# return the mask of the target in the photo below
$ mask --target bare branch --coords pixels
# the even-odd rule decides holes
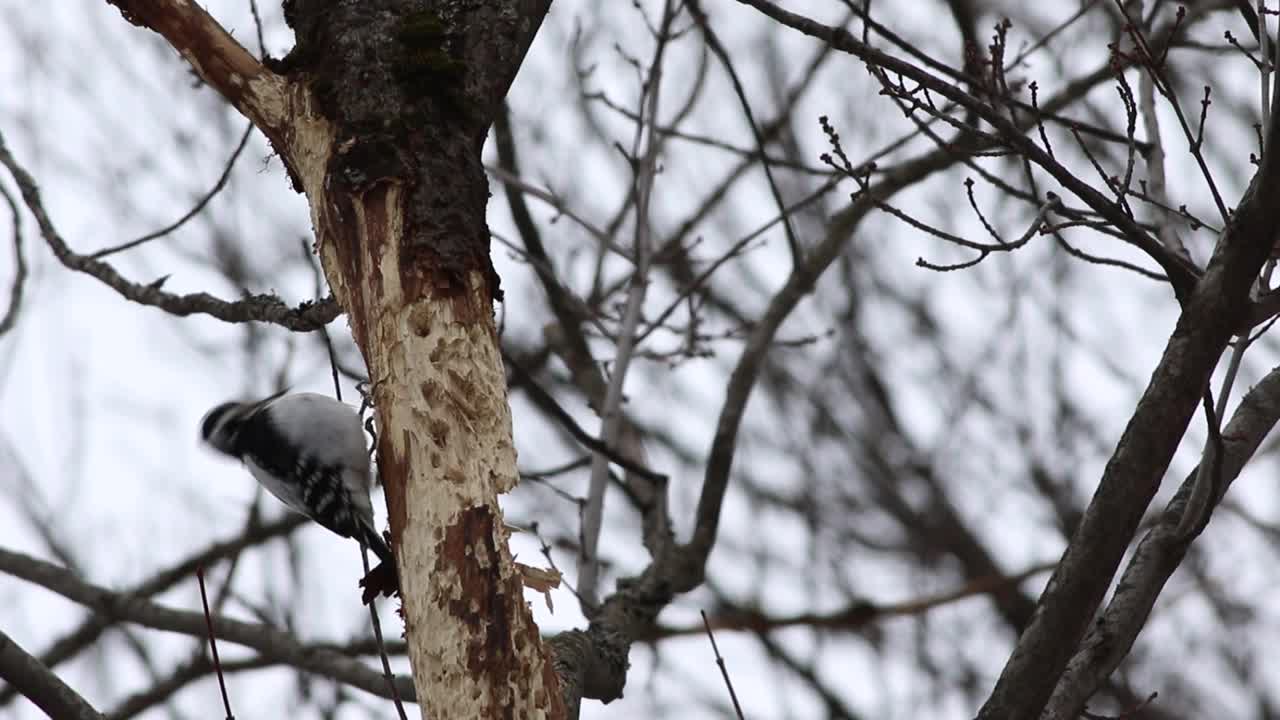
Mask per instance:
[[[638,156],[634,173],[635,221],[633,254],[635,267],[630,279],[622,320],[617,331],[617,346],[612,371],[600,411],[602,422],[600,441],[607,446],[617,445],[625,425],[622,409],[625,382],[631,361],[638,348],[638,336],[654,250],[654,220],[650,213],[655,182],[658,172],[658,153],[662,143],[657,130],[664,55],[677,9],[669,0],[664,5],[654,53],[645,82],[643,121],[637,127],[637,138],[645,137],[644,153]],[[579,559],[578,595],[589,617],[598,604],[599,541],[609,469],[607,456],[598,453],[593,456],[586,503],[582,515],[582,541]]]
[[[717,630],[765,633],[797,627],[836,632],[854,632],[876,622],[894,617],[921,615],[935,609],[977,596],[1003,593],[1037,575],[1053,570],[1057,563],[1038,564],[1014,575],[990,575],[973,579],[950,591],[893,603],[877,604],[864,599],[856,600],[834,611],[821,613],[804,613],[782,616],[772,616],[755,609],[729,606],[716,609],[708,621],[711,628]],[[703,626],[694,624],[676,627],[664,626],[654,627],[651,634],[637,639],[644,642],[653,642],[672,637],[687,636],[704,632]]]
[[[214,672],[211,661],[201,648],[185,662],[175,667],[170,674],[141,691],[129,696],[107,714],[111,720],[127,720],[165,702],[182,689]],[[309,645],[307,652],[321,651],[338,653],[345,656],[370,655],[378,653],[378,642],[371,638],[340,646],[328,644]],[[229,674],[279,666],[282,661],[262,656],[256,656],[249,658],[221,662],[223,672]],[[403,640],[389,643],[392,653],[401,656],[407,651]]]
[[[120,10],[123,17],[132,24],[150,29],[164,37],[202,79],[214,88],[275,143],[283,138],[288,116],[286,112],[283,80],[268,70],[229,34],[199,4],[178,0],[106,0]],[[289,158],[286,147],[277,146],[277,150],[287,163]]]
[[[28,555],[0,549],[0,571],[43,587],[104,616],[154,629],[179,633],[198,638],[204,638],[208,630],[203,613],[176,610],[127,593],[118,593],[84,581],[65,569]],[[301,644],[291,635],[263,624],[244,622],[214,615],[214,633],[217,638],[254,649],[266,658],[342,682],[381,697],[391,697],[383,675],[358,661],[331,650],[319,650]],[[401,696],[410,701],[415,701],[414,687],[409,677],[398,677]]]
[[[96,259],[134,248],[151,241],[165,236],[178,229],[202,211],[215,196],[225,187],[237,160],[246,146],[254,128],[250,121],[246,127],[237,145],[228,159],[221,174],[215,183],[190,209],[174,222],[164,227],[129,241],[91,253],[88,257]]]
[[[1219,458],[1220,484],[1204,509],[1205,517],[1189,538],[1178,531],[1198,484],[1199,467],[1190,472],[1155,524],[1142,539],[1121,578],[1113,597],[1072,658],[1056,687],[1043,716],[1047,720],[1069,720],[1078,716],[1085,704],[1129,652],[1138,634],[1144,626],[1165,583],[1181,563],[1193,539],[1203,531],[1209,515],[1280,418],[1280,367],[1269,372],[1246,396],[1221,434],[1223,450]]]
[[[1249,292],[1269,254],[1280,225],[1272,210],[1280,199],[1280,153],[1266,154],[1217,246],[1204,275],[1189,298],[1162,358],[1104,472],[1098,489],[1043,596],[1033,622],[1023,634],[992,695],[978,716],[982,718],[1037,716],[1044,707],[1098,607],[1146,509],[1156,491],[1224,348],[1235,330],[1250,314]],[[1278,131],[1274,121],[1267,131],[1267,146]]]
[[[550,640],[557,653],[556,669],[562,678],[566,703],[575,706],[580,696],[608,701],[622,695],[630,643],[650,630],[659,612],[677,595],[698,586],[705,576],[707,557],[715,543],[723,500],[729,483],[743,412],[780,326],[841,252],[857,227],[876,206],[867,195],[884,199],[989,146],[971,139],[941,147],[882,170],[870,189],[827,222],[826,235],[807,252],[805,264],[795,267],[752,328],[730,378],[707,460],[696,512],[693,536],[686,546],[677,546],[669,531],[670,523],[666,516],[665,489],[660,488],[650,496],[661,502],[645,505],[645,543],[655,560],[638,576],[620,579],[615,594],[608,596],[586,630],[563,633]],[[1101,69],[1071,83],[1042,106],[1045,110],[1059,108],[1109,77],[1109,70]],[[1031,614],[1029,602],[1025,612],[1018,615],[1022,623]],[[1024,119],[1026,128],[1035,127],[1032,118]]]
[[[786,204],[773,173],[772,164],[768,158],[765,138],[756,120],[744,88],[727,51],[711,27],[706,14],[696,0],[689,0],[688,6],[702,32],[709,47],[725,67],[756,143],[762,168],[781,217],[787,240],[794,263],[802,262],[803,248],[792,225],[789,214],[786,210]]]
[[[203,292],[179,295],[161,291],[161,281],[145,285],[130,281],[105,262],[72,251],[58,232],[44,207],[36,181],[12,156],[0,132],[0,161],[11,173],[29,210],[34,216],[43,237],[61,263],[69,269],[92,276],[115,290],[126,299],[180,316],[204,314],[229,322],[267,322],[298,331],[311,331],[322,327],[338,317],[342,310],[331,297],[315,302],[307,301],[292,309],[275,295],[258,295],[234,302],[225,301]]]
[[[824,25],[805,17],[785,10],[766,0],[739,0],[777,21],[860,58],[869,64],[910,79],[929,91],[947,99],[974,113],[997,130],[1003,142],[1045,170],[1065,187],[1124,233],[1126,239],[1152,257],[1166,272],[1179,299],[1186,297],[1199,276],[1198,270],[1167,249],[1129,218],[1119,206],[1082,181],[1029,138],[1025,137],[1021,128],[985,102],[934,76],[917,67],[860,42],[845,30]]]
[[[619,451],[587,433],[555,399],[548,391],[539,385],[530,372],[508,352],[504,348],[503,355],[504,361],[513,372],[512,389],[519,388],[523,389],[530,395],[530,399],[546,414],[556,421],[575,439],[595,454],[601,455],[626,470],[654,482],[665,483],[669,479],[666,475],[658,473],[638,464]]]
[[[52,718],[63,720],[101,720],[102,716],[77,693],[68,686],[47,667],[26,652],[15,642],[0,630],[0,676],[20,694],[26,697]]]
[[[216,542],[168,568],[158,571],[148,579],[134,586],[125,594],[141,597],[151,596],[162,592],[194,574],[199,567],[212,565],[228,557],[235,557],[245,549],[276,537],[284,536],[308,522],[302,515],[290,514],[268,524],[250,523],[242,533],[232,539]],[[93,614],[75,629],[56,642],[42,654],[41,662],[50,667],[66,661],[93,644],[114,622],[114,618],[105,615]],[[0,691],[0,707],[14,698],[12,691],[7,688]]]
[[[9,191],[4,185],[0,183],[0,195],[5,201],[9,209],[13,228],[12,234],[15,264],[8,306],[4,316],[0,321],[0,336],[4,335],[14,327],[18,318],[23,296],[24,287],[27,275],[27,267],[22,246],[22,231],[21,216],[18,206]]]

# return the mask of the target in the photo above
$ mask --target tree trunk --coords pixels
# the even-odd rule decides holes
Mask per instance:
[[[522,593],[522,584],[511,558],[497,495],[513,488],[518,479],[503,369],[491,305],[501,294],[490,260],[485,209],[489,191],[479,155],[490,124],[550,2],[431,2],[380,0],[336,5],[329,0],[285,0],[284,10],[297,42],[286,58],[258,63],[198,7],[179,1],[114,1],[128,19],[162,33],[207,81],[254,121],[272,142],[298,190],[306,193],[325,272],[366,360],[376,402],[380,475],[385,487],[417,697],[425,718],[563,717],[559,687]]]

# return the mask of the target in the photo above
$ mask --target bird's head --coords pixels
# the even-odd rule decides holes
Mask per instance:
[[[201,436],[204,441],[217,450],[228,455],[237,456],[235,449],[239,432],[247,416],[246,412],[251,406],[243,403],[227,402],[214,407],[201,420]]]

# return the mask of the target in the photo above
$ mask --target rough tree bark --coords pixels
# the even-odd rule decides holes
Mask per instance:
[[[380,431],[378,455],[402,587],[405,621],[417,695],[425,717],[561,717],[564,712],[554,672],[532,619],[510,554],[497,498],[518,480],[504,375],[491,305],[501,294],[490,260],[485,210],[488,190],[479,155],[487,130],[550,4],[549,0],[494,2],[395,0],[336,3],[326,0],[285,0],[283,10],[297,42],[286,58],[259,63],[198,6],[179,0],[109,0],[132,22],[162,34],[202,77],[262,130],[283,162],[296,189],[306,194],[324,270],[368,365]]]

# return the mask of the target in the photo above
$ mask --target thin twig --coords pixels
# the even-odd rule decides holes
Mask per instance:
[[[15,271],[10,293],[10,301],[4,317],[0,322],[0,337],[12,329],[16,323],[21,305],[24,287],[27,275],[27,267],[22,247],[22,231],[20,211],[13,197],[4,185],[0,183],[0,194],[4,199],[9,208],[12,220],[15,263]]]
[[[1145,189],[1158,210],[1157,237],[1170,249],[1189,260],[1190,255],[1171,223],[1173,213],[1168,195],[1165,167],[1165,153],[1154,96],[1154,81],[1150,73],[1139,73],[1138,84],[1138,100],[1146,135],[1152,149],[1145,155],[1148,177]],[[1130,190],[1130,194],[1143,200],[1143,195]]]
[[[221,174],[212,188],[203,195],[189,211],[171,224],[133,240],[89,254],[89,258],[98,259],[139,246],[150,241],[163,237],[178,229],[202,211],[225,186],[239,157],[246,146],[254,128],[253,122],[249,122],[246,127],[236,147],[227,161]]]
[[[266,57],[262,19],[259,10],[256,0],[249,0],[249,7],[255,24],[256,38],[259,50],[259,57],[262,58]]]
[[[822,40],[867,62],[869,67],[876,67],[916,83],[929,92],[956,103],[973,112],[992,126],[992,130],[1008,150],[1021,154],[1053,176],[1064,187],[1091,207],[1123,233],[1128,241],[1141,249],[1159,263],[1169,277],[1177,298],[1182,302],[1188,298],[1200,275],[1199,269],[1189,265],[1148,234],[1117,205],[1085,182],[1073,172],[1052,158],[1032,139],[1025,136],[1019,124],[1010,120],[994,110],[987,102],[914,66],[873,47],[862,44],[844,29],[831,27],[783,9],[779,4],[765,0],[738,0],[771,18],[800,32]],[[1050,108],[1055,103],[1045,102],[1042,111]]]
[[[1267,28],[1265,6],[1263,0],[1258,0],[1258,35],[1259,47],[1262,60],[1259,65],[1260,87],[1260,100],[1262,127],[1268,127],[1270,120],[1270,102],[1271,74],[1274,69],[1269,32]],[[1266,152],[1267,148],[1263,147],[1262,152]]]
[[[390,690],[392,699],[401,720],[407,720],[407,716],[402,703],[385,647],[375,601],[369,601],[368,606],[373,632],[378,648],[384,673]],[[360,544],[361,556],[365,577],[369,576],[371,571],[368,560],[366,543],[361,539]]]
[[[208,638],[213,661],[213,666],[217,676],[226,713],[226,720],[235,720],[232,712],[217,648],[212,616],[209,606],[204,579],[204,567],[197,567],[196,574],[200,591],[205,618],[208,630]]]
[[[708,46],[724,66],[749,125],[758,148],[760,163],[781,217],[794,264],[801,264],[803,249],[786,212],[786,204],[773,173],[772,164],[766,152],[765,138],[756,120],[742,83],[727,51],[711,27],[707,16],[698,2],[692,1],[687,3],[690,10],[701,29]],[[650,122],[656,122],[655,116]]]
[[[700,611],[707,634],[712,646],[716,661],[729,692],[734,708],[736,715],[739,720],[745,720],[744,715],[733,687],[723,658],[720,654],[705,611]]]
[[[1203,143],[1204,129],[1210,104],[1210,87],[1205,85],[1198,132],[1193,134],[1176,92],[1164,74],[1162,65],[1164,58],[1156,58],[1142,28],[1131,20],[1123,0],[1116,0],[1115,5],[1127,23],[1126,28],[1134,41],[1135,52],[1139,57],[1139,65],[1151,75],[1156,87],[1166,98],[1178,121],[1188,145],[1188,149],[1197,162],[1202,175],[1211,193],[1224,226],[1229,222],[1230,216],[1203,153]]]
[[[558,214],[568,218],[576,223],[600,243],[623,258],[631,260],[630,254],[623,248],[615,243],[610,234],[578,214],[554,192],[532,184],[498,166],[486,165],[485,170],[512,190],[537,198],[554,209]]]
[[[512,386],[524,389],[539,408],[559,422],[572,437],[594,453],[606,456],[611,462],[652,482],[665,483],[669,476],[654,471],[628,458],[615,447],[609,445],[587,433],[544,387],[538,384],[530,372],[519,363],[505,348],[501,353],[505,363],[512,371]]]

